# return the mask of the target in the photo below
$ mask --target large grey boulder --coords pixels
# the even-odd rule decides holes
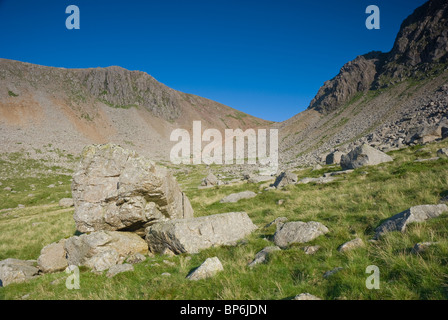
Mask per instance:
[[[279,176],[278,175],[273,185],[274,187],[278,189],[290,184],[294,184],[297,183],[298,179],[297,175],[291,172],[288,171],[284,171],[286,172],[282,172]]]
[[[250,191],[245,191],[238,193],[234,193],[227,196],[220,201],[220,203],[235,203],[243,199],[250,199],[255,197],[258,195],[254,192]]]
[[[66,239],[64,239],[56,243],[53,243],[44,247],[41,251],[40,255],[37,261],[40,270],[45,273],[51,273],[65,270],[69,266],[66,257],[66,252],[64,247]]]
[[[0,261],[0,284],[4,287],[12,283],[19,283],[24,282],[33,278],[37,276],[40,270],[35,266],[35,261],[27,261],[16,259],[11,258],[4,260]]]
[[[407,144],[415,143],[418,144],[425,144],[436,140],[442,138],[442,125],[440,124],[438,125],[428,125],[420,127],[411,128],[408,132],[407,136],[405,138],[404,143]]]
[[[375,239],[379,239],[383,235],[389,232],[395,231],[399,231],[404,232],[408,224],[416,222],[423,222],[427,220],[435,218],[439,216],[444,212],[448,211],[448,206],[445,204],[440,204],[438,205],[425,205],[415,206],[395,215],[384,222],[375,230]]]
[[[136,253],[147,254],[148,247],[145,241],[135,233],[111,231],[100,231],[89,234],[84,234],[80,236],[75,236],[66,240],[64,247],[67,254],[68,265],[85,266],[90,268],[97,273],[108,269],[114,265],[121,264],[129,257]]]
[[[274,243],[281,248],[285,248],[289,245],[293,243],[306,243],[316,238],[329,232],[328,228],[322,224],[318,222],[312,221],[307,223],[299,221],[289,222],[285,223],[279,227],[274,235]]]
[[[102,230],[112,231],[117,230],[136,232],[143,236],[146,227],[156,222],[171,219],[193,217],[193,211],[188,198],[181,191],[175,179],[167,169],[157,166],[150,160],[140,157],[133,151],[126,150],[116,145],[107,144],[88,146],[83,150],[79,167],[73,177],[72,191],[75,208],[74,219],[78,230],[84,233]]]
[[[343,155],[341,159],[341,166],[343,170],[360,168],[360,167],[372,165],[376,165],[381,163],[393,161],[393,159],[388,155],[366,144],[363,144],[349,152],[347,155]]]
[[[187,279],[191,280],[195,280],[195,281],[212,277],[215,275],[219,272],[224,270],[224,269],[220,261],[217,257],[212,257],[214,258],[209,258],[205,260],[205,262],[187,276]]]
[[[154,253],[161,253],[170,251],[176,254],[185,253],[196,253],[202,250],[213,246],[228,245],[234,245],[239,240],[245,237],[257,228],[245,212],[233,212],[195,218],[173,220],[156,224],[148,228],[146,238],[150,251]]]

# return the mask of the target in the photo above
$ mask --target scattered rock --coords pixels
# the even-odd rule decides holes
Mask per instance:
[[[332,276],[342,270],[344,269],[341,267],[337,267],[333,269],[324,273],[323,277],[326,279],[330,278]]]
[[[267,262],[269,258],[269,255],[273,252],[281,250],[279,247],[275,246],[269,246],[271,247],[266,247],[260,251],[256,254],[254,260],[250,263],[247,265],[251,268],[258,264]]]
[[[80,236],[75,236],[67,239],[64,246],[67,253],[68,264],[78,266],[86,266],[90,268],[95,272],[101,272],[108,269],[114,265],[123,263],[125,259],[136,253],[146,254],[148,250],[148,246],[144,240],[136,234],[128,232],[104,231],[99,231],[88,234],[84,234]]]
[[[53,243],[44,247],[41,251],[40,255],[37,261],[39,269],[44,273],[52,273],[62,271],[68,267],[68,263],[66,257],[66,252],[64,248],[65,243],[66,239],[64,239],[56,243]]]
[[[201,182],[201,187],[211,187],[218,186],[224,184],[223,182],[216,177],[213,173],[209,173]]]
[[[132,254],[127,258],[126,262],[132,264],[136,264],[144,262],[147,259],[146,256],[140,253],[136,253]]]
[[[25,205],[21,204],[20,204],[16,207],[20,209],[26,208],[25,207]]]
[[[325,177],[313,178],[309,178],[309,177],[301,179],[298,183],[299,184],[306,184],[310,183],[323,184],[329,183],[333,181],[334,181],[335,178],[331,177],[327,177],[323,176]]]
[[[277,229],[278,228],[286,222],[288,221],[288,218],[284,217],[279,217],[277,218],[266,225],[264,228],[268,228],[272,226],[273,225],[277,225]]]
[[[448,148],[441,148],[443,149],[439,149],[437,152],[437,156],[441,158],[443,157],[447,158],[445,157],[448,157]]]
[[[120,265],[114,265],[110,267],[106,275],[107,277],[111,278],[115,276],[120,273],[134,271],[134,268],[132,264],[122,264]]]
[[[47,186],[47,188],[55,188],[55,185],[53,184],[49,184],[51,185]]]
[[[174,177],[167,169],[157,166],[151,161],[139,156],[133,151],[126,150],[113,144],[87,146],[83,151],[79,167],[73,178],[72,191],[75,208],[74,218],[78,230],[82,232],[90,232],[102,230],[112,231],[116,230],[136,232],[143,237],[145,228],[158,221],[179,218],[188,218],[193,216],[193,211],[186,195],[182,193]]]
[[[341,175],[345,175],[353,172],[354,170],[347,169],[349,170],[338,171],[326,173],[325,172],[324,177],[332,177]]]
[[[166,272],[164,273],[161,274],[161,275],[166,277],[170,277],[172,275],[170,273]]]
[[[175,263],[171,261],[167,260],[163,260],[163,263],[169,266],[175,266]]]
[[[12,283],[19,283],[27,281],[37,276],[40,270],[35,266],[35,261],[27,261],[9,258],[5,260],[0,261],[0,282],[4,288],[5,287]]]
[[[285,201],[284,199],[281,199],[277,201],[276,204],[279,205],[283,205]]]
[[[399,231],[404,232],[408,224],[415,222],[422,222],[437,217],[448,210],[447,205],[443,204],[437,205],[425,205],[415,206],[402,212],[395,215],[384,222],[375,230],[375,239],[377,239],[386,233],[394,231]]]
[[[180,219],[163,222],[154,225],[148,228],[147,233],[146,240],[151,251],[159,253],[168,249],[176,254],[185,253],[196,253],[200,250],[214,246],[225,245],[234,245],[239,240],[245,237],[257,228],[245,212],[233,212],[227,213],[188,219]]]
[[[250,176],[247,180],[248,183],[252,183],[256,184],[262,182],[266,182],[274,179],[273,178],[272,176]]]
[[[12,188],[10,187],[6,187],[2,190],[9,192],[13,191],[12,190]]]
[[[347,155],[343,155],[341,159],[341,166],[343,170],[360,168],[360,167],[372,165],[377,165],[381,163],[393,161],[391,157],[384,153],[366,144],[363,144],[349,152]]]
[[[417,159],[413,161],[415,162],[423,162],[436,161],[440,159],[439,157],[434,157],[433,158],[421,159]]]
[[[425,242],[421,243],[418,243],[413,247],[412,252],[414,254],[420,254],[426,251],[429,247],[438,244],[435,242]]]
[[[273,185],[273,187],[274,187],[278,189],[291,184],[296,184],[298,180],[297,175],[291,172],[287,171],[286,172],[282,172],[276,179]]]
[[[356,248],[364,246],[364,243],[362,239],[358,238],[355,239],[350,241],[349,241],[341,245],[338,249],[339,252],[344,252],[352,250]]]
[[[292,300],[323,300],[315,296],[308,293],[301,293],[293,298]]]
[[[245,191],[238,193],[234,193],[227,196],[220,201],[220,203],[235,203],[243,199],[250,199],[256,197],[257,194],[251,191]]]
[[[293,243],[305,243],[310,241],[316,238],[329,232],[326,226],[318,222],[313,221],[305,223],[306,222],[297,221],[295,222],[288,222],[279,227],[274,235],[274,243],[281,248],[285,248],[289,245]]]
[[[301,249],[303,250],[305,254],[310,255],[314,255],[320,248],[319,244],[314,246],[306,246]]]
[[[205,262],[187,276],[187,279],[192,280],[198,280],[205,279],[211,277],[212,277],[218,273],[219,271],[223,271],[224,269],[220,261],[217,257],[212,257],[214,258],[209,258],[205,260]]]
[[[59,201],[59,206],[62,207],[67,208],[72,207],[74,206],[74,202],[72,198],[64,198]]]

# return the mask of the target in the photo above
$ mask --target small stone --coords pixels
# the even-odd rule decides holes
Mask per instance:
[[[74,202],[72,198],[64,198],[59,201],[59,205],[60,207],[64,207],[67,208],[72,207],[74,206]]]
[[[204,263],[192,272],[187,276],[187,279],[192,280],[199,280],[204,279],[215,276],[218,272],[223,271],[224,269],[220,261],[217,257],[212,257],[214,258],[210,258],[206,259]]]
[[[308,293],[302,293],[300,294],[295,296],[292,300],[323,300],[315,296]]]
[[[310,255],[314,255],[320,248],[319,244],[314,246],[306,246],[301,249],[303,250],[305,254]]]
[[[260,251],[256,254],[254,260],[250,263],[247,265],[251,268],[258,264],[264,263],[268,261],[269,257],[269,255],[273,252],[281,250],[279,247],[275,246],[269,246],[271,247],[266,247]]]
[[[167,260],[163,260],[163,263],[169,266],[175,266],[175,263]]]
[[[122,264],[120,265],[115,265],[109,268],[109,269],[106,275],[107,277],[111,278],[115,276],[120,273],[134,271],[134,269],[133,265],[129,264]]]
[[[337,267],[333,269],[324,273],[323,277],[326,279],[327,279],[340,271],[344,269],[341,267]]]
[[[349,241],[341,245],[338,249],[339,252],[346,252],[352,250],[356,248],[361,247],[365,244],[364,243],[361,238],[356,238],[356,239]]]
[[[171,274],[166,272],[164,273],[163,273],[160,275],[168,277],[172,275]]]
[[[423,243],[418,243],[413,247],[412,252],[414,254],[420,254],[424,252],[429,249],[429,247],[438,244],[434,242],[425,242]]]
[[[146,256],[140,253],[135,253],[128,257],[127,262],[128,263],[133,264],[137,264],[143,262],[147,259]]]

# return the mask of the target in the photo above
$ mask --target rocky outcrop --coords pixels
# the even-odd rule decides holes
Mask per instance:
[[[5,260],[0,261],[0,287],[5,287],[12,283],[19,283],[24,282],[33,278],[37,276],[40,270],[35,266],[35,261],[27,260],[27,261],[16,259],[9,258]]]
[[[322,224],[318,222],[313,221],[305,223],[306,222],[297,221],[295,222],[289,222],[285,223],[279,227],[274,235],[274,243],[281,248],[285,248],[291,244],[296,243],[306,243],[315,239],[316,238],[329,232],[328,228]]]
[[[72,191],[75,207],[74,217],[77,229],[82,232],[89,232],[101,230],[118,230],[135,232],[143,236],[145,228],[158,221],[180,218],[188,218],[193,216],[193,210],[187,197],[180,189],[175,179],[167,169],[157,166],[150,160],[140,157],[133,151],[126,150],[116,145],[107,144],[87,146],[82,153],[82,158],[78,170],[73,176]]]
[[[343,155],[341,159],[341,166],[344,170],[360,168],[360,167],[372,165],[376,165],[381,163],[393,161],[391,157],[384,153],[366,144],[364,144],[350,151],[347,155]]]
[[[427,220],[435,218],[439,216],[443,213],[448,211],[448,206],[445,204],[440,204],[438,205],[425,205],[415,206],[400,213],[399,213],[383,222],[375,231],[375,239],[378,239],[385,234],[389,232],[397,231],[404,232],[408,224],[416,222],[423,222]]]
[[[233,212],[195,218],[173,220],[156,224],[147,229],[146,240],[151,252],[163,253],[168,250],[176,254],[185,253],[196,253],[202,250],[213,246],[228,245],[234,245],[239,240],[247,236],[257,228],[245,212]]]
[[[129,257],[136,253],[146,254],[148,250],[148,246],[144,240],[136,234],[128,232],[106,231],[100,231],[89,234],[84,234],[80,236],[75,236],[66,240],[64,248],[67,253],[68,265],[85,266],[90,268],[96,272],[101,272],[108,269],[114,265],[121,264]]]

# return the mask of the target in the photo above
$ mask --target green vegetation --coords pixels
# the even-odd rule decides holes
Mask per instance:
[[[8,91],[8,95],[12,97],[18,97],[18,94],[16,94],[13,92],[12,91]]]
[[[269,183],[232,185],[200,190],[196,188],[209,169],[205,166],[185,166],[176,177],[190,199],[197,216],[244,210],[259,227],[247,240],[233,247],[221,247],[204,250],[188,259],[186,254],[174,257],[156,256],[135,266],[135,271],[121,274],[111,279],[103,275],[96,275],[85,269],[81,269],[81,289],[70,291],[65,288],[66,273],[48,274],[23,284],[13,284],[0,289],[0,295],[7,299],[19,299],[27,293],[30,299],[288,299],[302,292],[307,292],[326,299],[448,299],[448,213],[422,224],[411,224],[405,233],[394,232],[387,235],[378,242],[369,242],[377,226],[387,218],[415,205],[439,203],[440,198],[448,193],[448,159],[414,163],[417,158],[434,156],[438,148],[448,146],[448,141],[421,147],[415,147],[389,153],[396,161],[377,166],[358,169],[329,184],[292,185],[282,190],[262,191]],[[36,178],[14,177],[2,181],[2,188],[12,184],[19,194],[6,196],[6,191],[0,189],[0,201],[2,208],[15,207],[26,198],[31,183],[35,184],[38,200],[34,203],[28,203],[26,208],[0,212],[0,259],[9,258],[36,259],[42,247],[61,238],[72,236],[75,232],[72,216],[73,210],[60,208],[52,202],[64,196],[69,189],[69,176],[48,175]],[[322,246],[314,255],[306,255],[300,248],[306,245],[294,245],[287,249],[273,253],[268,262],[250,269],[247,265],[258,251],[272,243],[268,241],[275,232],[275,225],[265,230],[264,225],[283,215],[291,221],[319,221],[327,226],[331,232],[306,244]],[[225,270],[212,278],[195,282],[185,279],[186,275],[206,259],[217,255]],[[256,198],[222,204],[218,201],[228,194],[244,190],[261,191]],[[370,265],[378,266],[381,273],[379,290],[368,290],[365,285],[367,276],[366,267]],[[363,238],[365,246],[342,254],[336,250],[340,245],[357,237]],[[25,161],[22,165],[20,157],[1,163],[1,167],[16,168],[20,171],[22,166],[40,168],[46,165]],[[325,167],[320,170],[305,169],[296,172],[300,178],[321,176],[325,172],[340,170],[340,167]],[[409,251],[417,242],[438,242],[423,254],[413,254]],[[322,277],[323,273],[336,267],[344,269],[327,280]],[[59,181],[64,183],[55,189],[47,189],[47,184]],[[166,265],[163,260],[175,262],[174,266]],[[219,172],[219,166],[211,166],[212,171]],[[279,199],[285,200],[284,205],[276,205]],[[169,271],[170,277],[160,275]]]

